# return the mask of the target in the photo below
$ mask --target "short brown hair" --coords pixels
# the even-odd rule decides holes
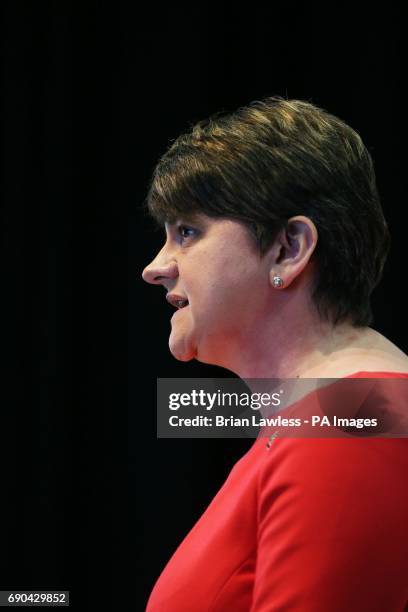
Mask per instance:
[[[168,222],[197,213],[203,213],[211,217],[225,217],[243,221],[258,242],[261,255],[265,253],[279,230],[285,227],[289,218],[296,215],[305,215],[313,221],[318,231],[318,242],[313,256],[318,264],[318,272],[312,298],[321,317],[335,324],[348,319],[356,326],[371,325],[373,318],[369,297],[380,280],[390,244],[390,237],[378,194],[372,158],[358,134],[342,120],[309,102],[273,96],[257,101],[228,114],[219,113],[190,126],[190,131],[179,136],[160,159],[154,171],[146,201],[150,212],[159,223]]]

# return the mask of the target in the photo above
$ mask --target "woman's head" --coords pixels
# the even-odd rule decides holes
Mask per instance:
[[[230,114],[215,115],[192,126],[189,132],[178,137],[157,164],[147,198],[148,209],[160,223],[174,224],[178,219],[187,219],[197,214],[216,219],[230,219],[242,223],[262,258],[271,248],[279,232],[287,228],[289,219],[303,215],[311,220],[319,235],[309,262],[315,262],[316,273],[311,291],[312,301],[320,318],[335,324],[348,320],[355,326],[366,326],[373,322],[369,296],[380,280],[389,247],[389,236],[379,200],[372,160],[359,135],[341,120],[308,102],[271,97],[250,104]]]

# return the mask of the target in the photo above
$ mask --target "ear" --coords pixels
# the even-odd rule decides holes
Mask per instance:
[[[283,282],[282,289],[288,287],[301,273],[307,265],[316,247],[318,239],[318,233],[315,224],[307,217],[299,215],[289,219],[286,226],[278,234],[270,251],[270,281],[273,287],[273,278],[279,276]]]

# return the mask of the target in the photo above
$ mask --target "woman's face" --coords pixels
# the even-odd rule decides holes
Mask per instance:
[[[222,366],[230,361],[227,355],[248,345],[260,331],[262,318],[267,314],[271,292],[268,257],[261,258],[253,239],[244,225],[237,221],[229,219],[214,219],[200,214],[190,222],[179,220],[173,224],[166,224],[166,242],[154,260],[143,271],[143,279],[150,283],[162,285],[167,289],[167,300],[185,300],[189,302],[178,302],[179,306],[171,318],[170,351],[179,360],[186,361],[195,358],[203,362]]]

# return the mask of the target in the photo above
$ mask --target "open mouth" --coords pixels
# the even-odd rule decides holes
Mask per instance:
[[[179,300],[177,304],[177,308],[180,309],[184,308],[189,305],[189,303],[187,299],[182,299],[184,300]]]
[[[189,303],[188,299],[181,296],[173,295],[170,294],[166,296],[167,301],[173,306],[180,310],[180,309],[184,308],[189,305]]]

